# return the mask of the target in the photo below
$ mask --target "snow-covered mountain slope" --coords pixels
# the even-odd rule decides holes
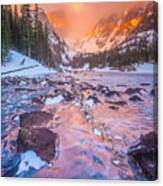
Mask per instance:
[[[10,58],[9,60],[6,64],[1,66],[1,75],[2,77],[9,76],[27,76],[29,77],[37,75],[47,74],[51,73],[55,73],[56,71],[50,68],[44,66],[35,60],[30,58],[15,51],[11,50],[9,54]]]
[[[51,49],[53,60],[54,58],[54,63],[57,67],[60,64],[65,65],[69,65],[73,59],[74,56],[77,55],[76,51],[69,47],[65,41],[56,33],[54,26],[50,23],[46,14],[43,9],[39,9],[39,12],[38,17],[42,24],[45,29],[45,25],[47,26],[48,36],[50,49]],[[32,12],[33,15],[36,12]]]
[[[145,49],[150,50],[151,48],[156,49],[157,45],[158,36],[157,19],[157,5],[153,3],[149,3],[145,10],[144,11],[144,17],[140,23],[133,31],[131,34],[127,36],[125,40],[117,46],[120,52],[124,52],[127,49],[133,50],[134,49]]]
[[[157,40],[157,4],[150,2],[145,7],[141,8],[137,8],[126,11],[121,14],[115,14],[110,16],[106,18],[101,19],[96,25],[90,34],[89,34],[75,45],[77,46],[78,50],[84,53],[95,53],[104,51],[108,51],[117,47],[119,47],[125,44],[127,46],[131,44],[140,43],[144,40],[144,44],[146,41],[148,45],[151,45],[153,41]]]

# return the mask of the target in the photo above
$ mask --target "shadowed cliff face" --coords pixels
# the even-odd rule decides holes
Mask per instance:
[[[70,73],[63,73],[46,76],[30,78],[20,77],[15,77],[11,78],[7,77],[2,79],[2,166],[2,173],[8,176],[41,177],[68,178],[113,179],[147,179],[141,171],[140,167],[134,164],[127,154],[129,147],[139,141],[139,136],[144,135],[155,129],[155,118],[153,118],[153,92],[157,90],[152,74],[143,74],[100,72],[72,72]],[[29,145],[28,150],[36,150],[39,157],[39,155],[45,160],[49,163],[42,163],[39,168],[35,166],[21,173],[19,164],[22,160],[17,153],[18,146],[17,141],[22,145],[18,135],[23,126],[29,132],[33,130],[33,137],[31,136],[29,141],[21,135],[21,140]],[[46,150],[46,138],[52,145],[48,148],[54,148],[56,153],[53,158],[50,156],[45,158]],[[53,146],[51,139],[57,135],[59,139]],[[36,144],[31,140],[38,136]],[[41,111],[44,115],[38,115]],[[49,138],[45,137],[49,132]],[[15,165],[13,170],[12,168],[13,163]],[[40,119],[45,115],[44,119]],[[51,149],[47,152],[52,152]]]

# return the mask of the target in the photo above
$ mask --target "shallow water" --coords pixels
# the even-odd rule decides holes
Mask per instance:
[[[32,172],[31,174],[23,174],[23,176],[28,175],[36,177],[70,178],[79,179],[87,178],[92,179],[146,179],[139,169],[131,160],[127,155],[128,148],[139,140],[140,135],[145,134],[153,130],[155,121],[154,114],[154,100],[150,93],[155,85],[155,80],[152,74],[120,73],[102,72],[73,72],[71,73],[57,74],[41,77],[39,83],[33,84],[31,79],[25,80],[26,84],[21,83],[6,85],[2,80],[2,161],[5,161],[5,154],[8,153],[10,158],[10,154],[16,153],[16,141],[19,128],[19,114],[26,112],[30,112],[36,110],[42,110],[54,114],[53,120],[48,123],[45,127],[59,134],[59,147],[57,157],[48,165]],[[145,90],[137,94],[143,101],[141,102],[133,102],[129,100],[130,96],[124,93],[127,88],[136,88],[136,86]],[[93,88],[83,88],[91,84],[95,88],[99,85],[109,86],[109,89],[119,92],[120,96],[114,95],[110,97],[104,95],[100,92]],[[32,98],[41,96],[44,97],[43,104],[32,103]],[[56,101],[52,104],[46,104],[46,100],[54,99],[58,96],[64,98],[61,102]],[[35,88],[37,91],[15,91],[15,88],[24,87],[29,88]],[[92,95],[98,97],[98,102],[89,101],[88,97]],[[128,104],[122,105],[114,105],[113,102],[124,101]],[[73,99],[66,99],[65,95],[68,91],[72,95]],[[52,81],[50,85],[44,80],[47,78]],[[115,110],[113,106],[117,107]]]

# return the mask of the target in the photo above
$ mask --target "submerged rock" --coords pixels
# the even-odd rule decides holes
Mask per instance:
[[[110,109],[115,110],[119,110],[119,107],[113,106],[109,106]]]
[[[125,101],[108,101],[108,103],[114,105],[123,106],[127,105],[127,102]]]
[[[2,155],[2,162],[1,166],[2,174],[3,177],[11,177],[16,175],[16,173],[18,170],[19,165],[21,161],[21,156],[18,154],[12,153],[14,154],[6,154],[4,158]]]
[[[150,93],[151,96],[156,96],[157,94],[156,89],[152,89]]]
[[[63,96],[66,102],[67,101],[73,101],[75,98],[70,92],[66,91],[63,95]]]
[[[141,102],[144,100],[139,97],[140,96],[135,95],[131,97],[130,96],[129,100],[135,102],[139,102],[137,101]]]
[[[108,97],[117,96],[119,97],[120,95],[121,94],[117,91],[110,91],[112,90],[109,91],[104,95]]]
[[[32,103],[35,104],[43,104],[43,102],[40,98],[36,97],[32,98]]]
[[[91,95],[86,99],[88,100],[92,100],[95,104],[100,103],[100,102],[96,95]]]
[[[139,143],[135,145],[130,147],[128,151],[128,155],[133,158],[136,163],[141,167],[143,173],[151,180],[153,180],[157,179],[158,175],[158,139],[157,135],[154,131],[140,137],[140,141]]]
[[[22,91],[33,92],[37,91],[37,89],[31,88],[25,88],[21,87],[23,88],[18,87],[20,88],[15,88],[15,91]]]
[[[102,85],[98,85],[96,89],[98,91],[102,93],[103,94],[107,94],[109,92],[109,88],[106,86]]]
[[[142,83],[139,85],[144,86],[149,86],[151,84],[149,83]]]
[[[143,88],[137,88],[139,87],[135,88],[129,88],[124,92],[129,95],[136,94],[137,93],[141,95],[142,90],[143,91],[147,91]]]

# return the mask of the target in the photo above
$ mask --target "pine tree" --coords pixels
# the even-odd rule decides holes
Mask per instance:
[[[19,42],[20,42],[19,37],[20,39],[19,35],[20,37],[20,32],[18,22],[19,24],[19,19],[17,5],[14,6],[13,19],[13,32],[12,30],[13,34],[13,38],[12,43],[13,41],[13,46],[16,48],[18,48]]]
[[[9,18],[8,6],[6,5],[2,5],[1,8],[1,41],[2,39],[1,44],[1,60],[3,64],[5,60],[5,57],[8,55],[9,49],[11,45],[11,35],[10,31]]]
[[[11,45],[13,45],[13,16],[12,9],[11,5],[7,5],[8,17],[9,24],[11,37]]]
[[[38,60],[48,66],[53,66],[52,54],[51,49],[49,46],[48,31],[48,26],[46,25],[42,25],[41,21],[39,19],[39,9],[37,3],[35,6],[34,12],[33,10],[34,15],[32,18],[31,15],[30,5],[22,5],[20,15],[18,15],[18,10],[16,4],[13,8],[9,5],[10,6],[2,6],[2,58],[4,62],[4,59],[7,55],[10,48],[12,47],[16,49],[20,52],[30,57],[32,57]]]
[[[34,18],[33,23],[34,21],[33,26],[33,31],[31,37],[31,49],[32,47],[31,55],[33,58],[38,59],[38,48],[39,46],[37,45],[38,41],[38,34],[39,24],[39,20],[38,15],[39,9],[37,4],[35,4],[34,13]]]
[[[21,29],[22,41],[22,45],[23,53],[28,56],[31,56],[31,43],[32,27],[32,19],[30,13],[30,5],[22,5],[21,10]]]

